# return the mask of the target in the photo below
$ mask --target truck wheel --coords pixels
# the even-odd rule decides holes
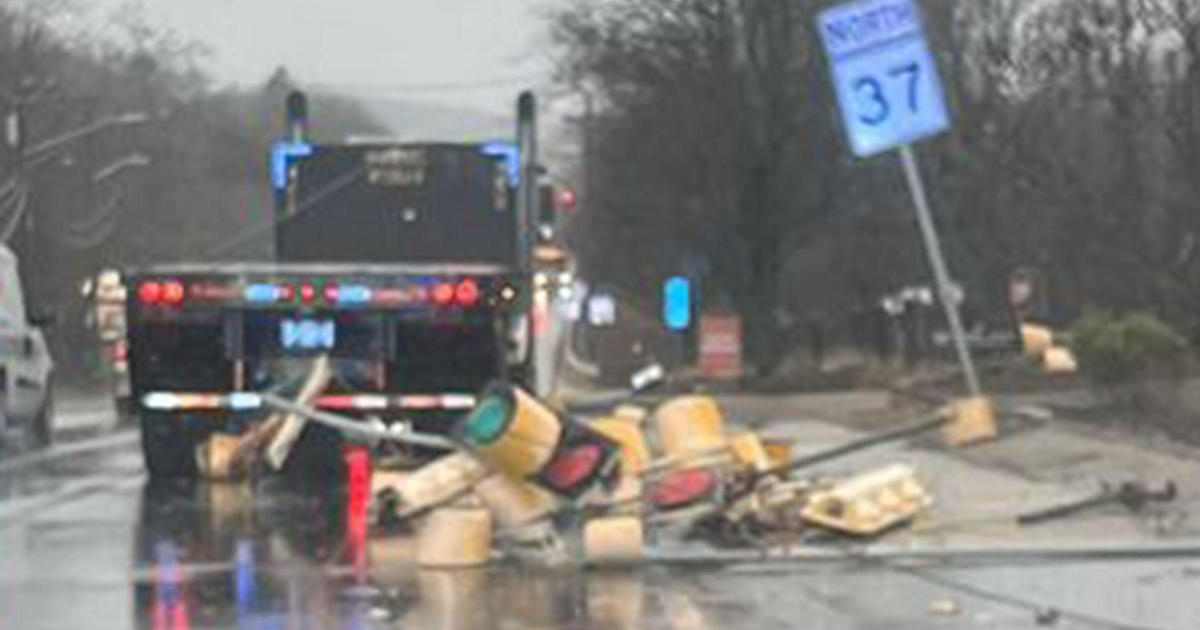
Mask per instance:
[[[340,433],[332,429],[309,422],[305,427],[292,452],[280,472],[284,477],[296,480],[305,480],[317,482],[323,482],[340,479],[342,475],[341,451],[343,440]]]
[[[132,402],[129,396],[117,396],[114,400],[114,409],[117,416],[118,426],[123,427],[130,426],[135,422],[136,418],[133,408]]]
[[[192,432],[180,424],[180,418],[167,414],[143,412],[140,419],[143,456],[145,466],[150,479],[193,478],[198,474],[195,455],[196,439]]]
[[[44,448],[50,445],[52,441],[54,414],[54,397],[51,388],[48,384],[46,397],[38,413],[33,419],[30,429],[30,433],[32,444],[35,448]]]

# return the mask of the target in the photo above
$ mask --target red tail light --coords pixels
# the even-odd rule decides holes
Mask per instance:
[[[455,298],[456,290],[454,285],[447,283],[440,283],[434,286],[432,293],[432,298],[434,303],[440,306],[446,306],[452,303]]]
[[[161,301],[165,304],[175,306],[182,304],[184,300],[185,292],[184,285],[177,281],[164,282],[161,286]]]
[[[283,284],[278,287],[279,302],[290,302],[294,300],[296,294],[295,287],[290,284]]]
[[[461,306],[468,307],[474,306],[479,300],[480,296],[480,291],[477,283],[474,280],[469,279],[461,281],[456,290],[456,300]]]
[[[163,287],[160,283],[154,282],[143,282],[138,289],[138,297],[140,302],[146,305],[152,305],[157,303],[162,299],[163,293]]]
[[[317,296],[317,292],[314,285],[306,283],[300,286],[300,295],[301,301],[305,304],[310,304],[314,302]]]
[[[323,288],[323,295],[324,301],[328,304],[335,304],[338,302],[339,292],[339,287],[335,284],[326,284]]]
[[[346,411],[353,410],[355,406],[353,396],[343,395],[329,395],[327,396],[321,396],[317,401],[317,407],[321,409],[332,411]]]

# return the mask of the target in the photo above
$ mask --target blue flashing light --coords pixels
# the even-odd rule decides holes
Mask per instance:
[[[288,167],[294,159],[311,156],[314,150],[313,145],[303,142],[277,142],[272,146],[271,155],[271,174],[273,186],[277,190],[282,190],[286,188],[288,183]]]
[[[519,146],[514,142],[502,140],[483,143],[480,150],[483,155],[502,158],[505,162],[511,186],[515,188],[519,185],[521,164]]]
[[[691,285],[688,279],[683,277],[671,277],[664,284],[663,318],[666,325],[671,331],[685,331],[691,324],[692,312],[691,297]]]
[[[244,297],[247,302],[254,303],[273,303],[277,301],[279,297],[279,290],[277,286],[273,284],[253,284],[246,287],[244,293]]]
[[[259,394],[248,392],[237,392],[230,394],[228,401],[229,408],[234,411],[242,411],[258,409],[262,407],[262,399]]]
[[[337,300],[339,305],[355,306],[368,304],[372,298],[372,293],[369,287],[361,285],[340,285],[338,291],[338,296]]]

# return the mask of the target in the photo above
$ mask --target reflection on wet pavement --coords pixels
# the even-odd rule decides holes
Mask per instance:
[[[9,503],[0,502],[0,630],[47,630],[93,628],[173,630],[209,628],[268,629],[327,629],[408,628],[458,630],[594,629],[717,630],[733,628],[888,628],[1031,627],[1036,609],[1050,605],[1153,628],[1185,628],[1200,615],[1200,603],[1189,597],[1200,571],[1192,561],[938,569],[941,582],[877,566],[780,566],[678,571],[660,567],[620,571],[539,570],[507,564],[456,572],[417,569],[413,536],[369,533],[365,499],[345,487],[268,481],[255,487],[213,484],[155,487],[127,484],[61,504],[48,505],[13,520],[1,517]],[[930,613],[931,602],[953,599],[956,615],[943,617]],[[1081,627],[1064,614],[1057,628]],[[102,471],[108,474],[127,473],[123,463]],[[1000,592],[1029,605],[988,596]],[[955,588],[954,582],[972,585],[976,592]]]
[[[134,597],[139,629],[172,630],[215,627],[248,628],[347,628],[400,627],[448,630],[500,628],[594,628],[615,629],[643,627],[643,574],[636,572],[529,571],[510,566],[454,571],[416,569],[412,536],[367,537],[365,504],[337,490],[304,493],[251,491],[239,486],[205,484],[188,487],[148,488],[143,492],[136,546]],[[694,622],[698,610],[679,612],[687,604],[675,596],[663,612],[687,622],[662,626],[683,630],[708,627]]]

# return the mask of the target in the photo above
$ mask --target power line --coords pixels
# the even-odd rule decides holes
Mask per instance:
[[[547,77],[543,74],[527,74],[493,78],[474,81],[454,82],[438,82],[399,84],[364,84],[333,82],[307,82],[314,88],[348,92],[389,93],[444,93],[483,90],[542,81]]]
[[[352,184],[366,171],[366,167],[362,166],[331,182],[299,203],[294,212],[281,219],[275,218],[253,227],[205,252],[200,258],[203,260],[210,259],[229,250],[255,236],[260,235],[270,230],[299,217],[315,207],[317,202],[344,189]]]
[[[12,237],[21,223],[27,209],[29,198],[29,191],[27,186],[20,191],[17,202],[17,206],[13,211],[8,223],[0,237],[0,243],[7,243]]]

